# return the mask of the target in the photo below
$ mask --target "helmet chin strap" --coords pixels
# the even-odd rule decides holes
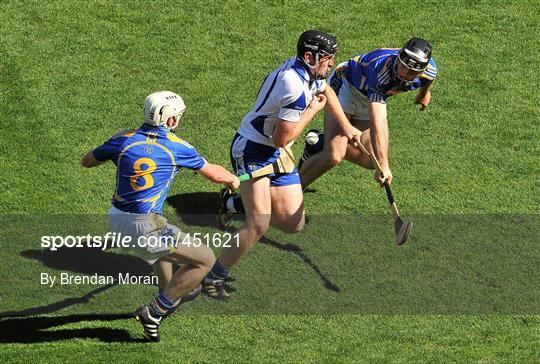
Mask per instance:
[[[320,66],[320,56],[317,52],[315,55],[315,65],[310,65],[307,61],[303,60],[304,65],[308,68],[308,72],[310,76],[310,81],[323,79],[324,77],[316,73]]]

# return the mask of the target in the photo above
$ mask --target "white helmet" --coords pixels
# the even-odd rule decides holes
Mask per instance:
[[[150,94],[144,102],[144,107],[145,123],[156,126],[165,126],[172,130],[176,129],[181,118],[186,108],[184,101],[179,95],[169,91],[161,91]],[[175,123],[172,127],[168,127],[166,123],[169,117],[175,117]]]

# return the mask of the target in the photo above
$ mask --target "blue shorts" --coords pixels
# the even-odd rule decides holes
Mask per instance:
[[[280,149],[253,142],[237,133],[236,133],[231,144],[230,151],[230,157],[233,170],[238,176],[245,173],[254,171],[274,162],[280,156]],[[271,174],[267,176],[270,180],[270,186],[286,186],[288,185],[301,184],[297,168],[291,173],[279,174]]]

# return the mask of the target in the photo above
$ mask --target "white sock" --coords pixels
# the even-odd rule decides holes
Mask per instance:
[[[174,309],[176,308],[181,304],[182,298],[180,298],[174,302],[172,308]]]

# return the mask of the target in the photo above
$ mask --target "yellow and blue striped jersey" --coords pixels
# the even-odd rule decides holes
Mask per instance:
[[[184,167],[193,170],[199,170],[205,165],[206,161],[191,145],[164,127],[157,127],[144,124],[138,129],[119,132],[93,151],[94,158],[99,161],[111,160],[117,166],[116,189],[112,199],[112,204],[117,208],[123,211],[133,213],[162,213],[163,205],[173,180],[180,168]]]
[[[427,69],[414,80],[406,85],[402,83],[394,77],[394,63],[400,48],[380,48],[373,51],[360,55],[355,56],[345,63],[345,62],[336,69],[336,75],[346,78],[348,82],[369,98],[369,101],[385,103],[388,97],[398,93],[414,90],[420,87],[425,86],[432,82],[437,77],[438,71],[438,67],[434,59],[431,58]]]

